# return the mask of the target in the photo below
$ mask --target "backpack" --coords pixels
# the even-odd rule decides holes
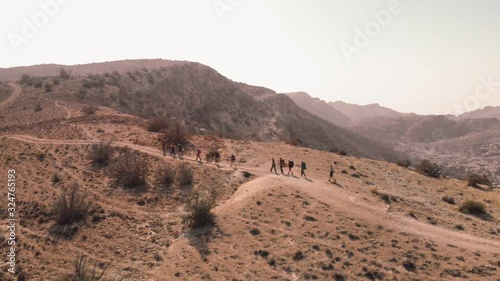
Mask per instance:
[[[303,169],[307,169],[306,164],[305,162],[302,162],[302,165]]]
[[[289,165],[292,169],[294,165],[294,162],[292,161],[290,161]]]

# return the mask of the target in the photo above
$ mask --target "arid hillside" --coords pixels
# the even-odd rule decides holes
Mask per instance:
[[[90,104],[112,108],[122,113],[134,115],[146,118],[165,117],[168,121],[181,120],[187,123],[194,133],[217,135],[230,138],[265,141],[285,141],[299,144],[303,146],[329,151],[344,151],[351,155],[395,162],[403,157],[389,147],[330,123],[300,108],[289,98],[284,95],[279,95],[269,89],[233,82],[209,67],[196,63],[172,63],[160,68],[144,68],[140,70],[121,72],[116,71],[99,74],[90,74],[82,77],[70,75],[65,78],[57,76],[43,78],[26,75],[20,81],[27,96],[37,99],[42,103],[51,102]],[[124,63],[118,61],[119,68]]]
[[[311,97],[309,94],[302,92],[298,92],[294,93],[287,93],[286,95],[292,99],[298,106],[309,112],[314,114],[323,119],[328,121],[333,124],[344,126],[348,125],[351,121],[351,119],[334,108],[331,105],[320,99]]]
[[[500,269],[500,188],[481,186],[470,187],[463,181],[446,178],[431,178],[410,169],[386,162],[337,154],[288,144],[278,141],[261,142],[195,134],[189,138],[184,158],[164,156],[157,140],[160,134],[146,131],[147,119],[104,106],[89,110],[87,104],[97,104],[100,87],[89,87],[83,99],[73,99],[80,91],[69,91],[71,83],[84,83],[77,77],[54,85],[52,91],[13,84],[8,94],[0,93],[0,173],[5,176],[9,168],[16,171],[17,234],[17,276],[6,272],[7,264],[3,262],[0,280],[73,280],[104,271],[103,280],[231,280],[497,280]],[[214,199],[214,224],[193,229],[183,219],[192,212],[193,202],[209,202]],[[75,184],[85,212],[68,220],[61,203]],[[270,172],[271,157],[293,159],[296,164],[292,175]],[[217,165],[204,157],[214,149],[222,153],[222,162]],[[294,109],[291,105],[269,101],[278,113]],[[302,160],[307,163],[306,178],[300,177],[299,165]],[[7,225],[7,214],[3,203],[0,207],[1,223]],[[0,238],[2,253],[8,248],[5,231]],[[203,161],[195,161],[195,147],[203,150]],[[330,164],[334,169],[334,183],[327,181]],[[236,155],[236,167],[230,167],[228,156]],[[111,86],[105,83],[103,94],[113,93]],[[142,177],[128,177],[138,170]],[[4,188],[1,197],[8,198]],[[43,80],[43,85],[53,79]]]

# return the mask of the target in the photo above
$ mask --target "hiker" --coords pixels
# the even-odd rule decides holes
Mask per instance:
[[[197,151],[196,160],[200,162],[202,161],[201,156],[202,151],[198,148]]]
[[[274,172],[277,173],[276,169],[275,160],[276,159],[272,158],[272,165],[270,171],[271,173],[274,168]]]
[[[293,177],[293,173],[292,169],[294,165],[294,164],[293,160],[289,160],[288,162],[288,166],[289,170],[288,169],[288,174],[292,174]]]
[[[235,164],[236,159],[234,155],[232,154],[230,158],[230,165],[231,167],[236,165]]]
[[[171,151],[170,155],[174,156],[175,158],[176,154],[175,150],[176,146],[174,142],[171,146]]]
[[[283,166],[285,166],[285,160],[280,157],[280,166],[281,174],[283,174]]]
[[[178,148],[179,157],[182,158],[183,156],[183,146],[180,142],[177,146]]]
[[[333,165],[330,165],[330,169],[329,174],[330,175],[328,183],[329,181],[330,183],[333,178],[333,182],[336,183],[336,181],[333,177],[334,172]]]
[[[302,177],[306,178],[306,175],[304,171],[308,168],[306,168],[306,164],[303,160],[301,163],[301,177],[304,176]]]
[[[218,152],[216,152],[215,155],[215,163],[219,163],[221,156],[222,155]]]
[[[161,138],[163,139],[160,139],[162,148],[163,156],[167,155],[166,154],[167,147],[167,143],[166,143],[165,139]]]

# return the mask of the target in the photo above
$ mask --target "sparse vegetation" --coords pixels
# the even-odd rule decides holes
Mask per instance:
[[[112,171],[112,176],[117,184],[122,186],[126,188],[135,188],[144,187],[146,184],[146,179],[148,171],[148,165],[146,161],[138,155],[134,153],[127,149],[123,149],[114,164]]]
[[[187,214],[184,218],[184,222],[185,226],[192,229],[196,229],[210,225],[213,225],[215,219],[213,214],[211,210],[215,207],[215,194],[207,189],[196,188],[192,190],[186,207]]]
[[[410,160],[411,159],[405,158],[407,159],[400,160],[396,163],[398,166],[407,168],[411,166],[412,164]]]
[[[53,85],[50,83],[45,83],[44,87],[45,87],[46,92],[52,92],[53,88]]]
[[[30,86],[34,84],[34,77],[30,75],[26,74],[24,74],[21,76],[20,83],[21,85],[25,85]]]
[[[175,171],[171,167],[166,165],[159,169],[157,173],[157,183],[162,187],[167,189],[171,187],[174,182],[175,178]]]
[[[245,179],[246,177],[247,179],[253,176],[253,174],[247,171],[242,171],[242,173]]]
[[[209,150],[207,154],[206,152],[206,161],[209,162],[213,161],[214,160],[217,153],[220,155],[220,152],[216,149],[213,148]]]
[[[189,142],[190,134],[188,133],[186,128],[178,122],[177,121],[174,125],[163,130],[163,134],[162,138],[166,141],[167,144],[175,143],[176,144],[180,144],[178,143],[185,145]]]
[[[482,176],[474,173],[473,174],[469,174],[465,179],[467,181],[467,185],[473,187],[479,187],[479,185],[485,185],[490,186],[492,185],[491,182],[487,176],[485,175]]]
[[[35,82],[33,86],[36,88],[41,88],[43,86],[43,82],[40,80],[36,82]]]
[[[486,214],[486,210],[484,204],[481,203],[476,201],[469,200],[469,201],[464,202],[459,208],[459,210],[460,212],[474,215],[481,215]]]
[[[108,165],[113,154],[114,150],[114,148],[111,141],[107,141],[102,138],[101,138],[99,142],[100,143],[94,144],[92,145],[89,153],[89,158],[91,159],[93,167],[104,167]]]
[[[35,103],[34,108],[33,106],[34,112],[38,112],[42,111],[42,107],[40,102],[36,102],[38,103]]]
[[[87,199],[87,193],[81,190],[78,183],[74,182],[70,188],[64,188],[61,193],[57,197],[53,206],[52,211],[56,218],[56,223],[59,225],[65,225],[83,220],[87,217],[90,209],[90,203]]]
[[[59,71],[59,74],[60,78],[61,78],[66,80],[70,78],[71,74],[71,70],[69,69],[67,70],[63,68],[62,67]]]
[[[87,115],[91,115],[95,114],[98,110],[98,107],[93,105],[87,105],[82,108],[82,112]]]
[[[445,202],[449,204],[454,205],[456,204],[453,197],[449,196],[444,196],[443,195],[442,200]]]
[[[115,280],[116,276],[112,279],[105,279],[104,275],[107,269],[108,269],[112,262],[102,263],[101,269],[98,269],[97,265],[94,265],[92,269],[90,269],[87,263],[87,256],[82,254],[78,254],[74,263],[74,272],[58,280],[61,281],[98,281]]]
[[[430,177],[437,178],[441,177],[440,176],[441,171],[442,167],[438,164],[434,162],[430,162],[432,161],[425,159],[420,162],[416,168],[419,172]]]
[[[53,184],[59,183],[62,180],[59,174],[58,173],[54,173],[52,176],[52,179],[51,180]]]
[[[191,167],[185,162],[183,162],[177,166],[177,181],[180,186],[188,186],[192,184],[193,182],[193,171]]]
[[[169,122],[167,118],[162,116],[158,116],[160,117],[157,117],[150,119],[147,126],[147,130],[150,132],[160,132],[165,130],[169,128]]]

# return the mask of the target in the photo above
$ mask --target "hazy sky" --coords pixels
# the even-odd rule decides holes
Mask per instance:
[[[457,113],[490,105],[500,105],[500,1],[496,0],[315,0],[224,0],[132,1],[62,0],[12,1],[0,0],[0,67],[49,63],[72,64],[139,58],[159,58],[196,61],[210,66],[232,80],[268,87],[278,92],[304,91],[328,101],[341,100],[360,104],[377,103],[405,112],[430,113]]]

